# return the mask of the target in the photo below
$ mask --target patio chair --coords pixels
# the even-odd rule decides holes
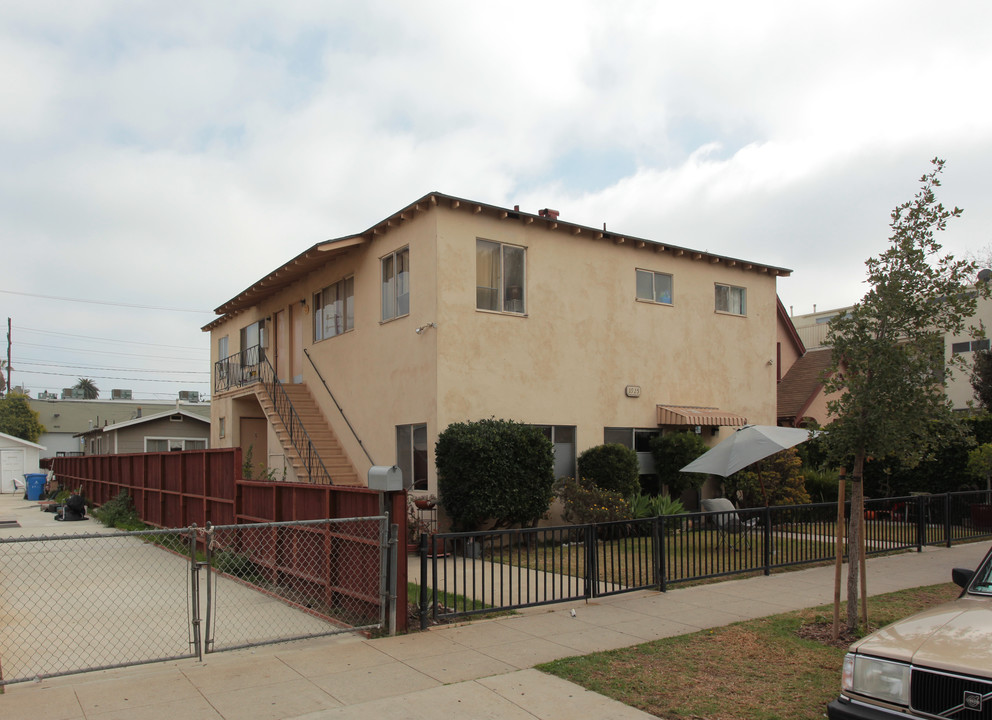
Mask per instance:
[[[718,530],[718,539],[717,548],[725,541],[736,550],[739,550],[739,545],[742,541],[748,549],[752,548],[748,535],[755,531],[758,520],[757,516],[748,520],[743,520],[730,500],[726,498],[702,499],[703,511],[716,513],[710,517]]]

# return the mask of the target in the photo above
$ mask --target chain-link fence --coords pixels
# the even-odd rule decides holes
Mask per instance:
[[[99,669],[195,655],[189,529],[122,533],[0,539],[0,682],[9,683],[91,669]]]
[[[0,685],[85,671],[181,658],[202,657],[203,652],[381,627],[385,614],[387,526],[383,517],[284,523],[0,539]]]

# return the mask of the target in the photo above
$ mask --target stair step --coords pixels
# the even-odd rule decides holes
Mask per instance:
[[[307,432],[314,449],[335,485],[356,486],[365,486],[363,480],[359,478],[351,462],[315,401],[307,386],[300,384],[283,386],[296,414],[296,418]],[[289,431],[275,409],[275,405],[264,390],[259,388],[258,394],[259,404],[272,423],[277,437],[285,452],[287,461],[294,469],[301,480],[305,481],[307,475],[303,460],[294,448]]]

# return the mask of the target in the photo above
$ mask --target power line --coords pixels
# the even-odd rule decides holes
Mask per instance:
[[[27,372],[22,368],[27,367],[43,366],[46,367],[60,367],[70,369],[116,371],[152,373],[189,374],[205,375],[209,377],[211,373],[208,371],[182,371],[167,369],[149,369],[129,367],[111,367],[57,363],[51,363],[28,358],[23,358],[17,364],[14,372]]]
[[[111,306],[162,311],[181,312],[204,314],[213,314],[213,310],[199,310],[184,308],[177,308],[124,303],[76,298],[53,296],[7,290],[0,290],[1,293],[52,300],[79,303],[84,303]]]
[[[177,360],[193,362],[203,362],[203,359],[184,357],[177,357],[131,353],[115,351],[95,350],[38,344],[34,343],[20,342],[18,346],[36,347],[40,348],[62,350],[73,352],[111,354],[116,356],[135,357],[139,357],[166,360]]]
[[[168,348],[198,350],[203,351],[204,347],[186,346],[180,346],[125,340],[106,338],[101,338],[88,335],[81,335],[36,329],[19,326],[13,328],[18,331],[51,335],[109,342]]]
[[[147,382],[183,384],[188,384],[209,385],[209,380],[200,381],[198,380],[173,380],[149,378],[137,378],[106,376],[99,376],[93,375],[89,379],[115,380],[146,383]],[[79,377],[79,373],[64,373],[41,371],[19,371],[23,374],[52,376]]]

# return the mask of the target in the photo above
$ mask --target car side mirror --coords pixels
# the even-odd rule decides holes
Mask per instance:
[[[966,590],[976,572],[974,570],[965,568],[954,568],[952,571],[952,579],[955,584]]]

